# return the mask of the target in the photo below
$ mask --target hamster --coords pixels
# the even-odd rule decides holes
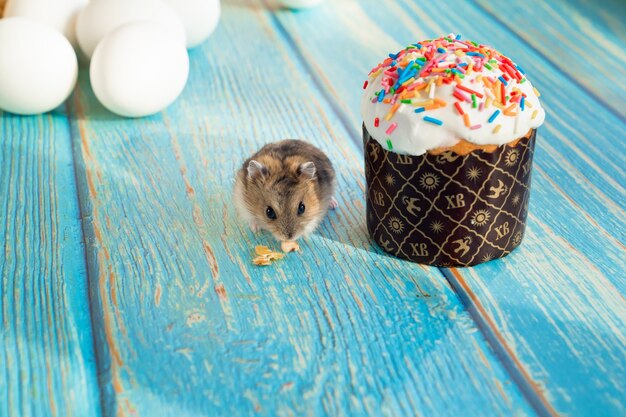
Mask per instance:
[[[234,202],[239,215],[246,220],[255,233],[260,229],[269,231],[279,242],[292,242],[316,229],[325,216],[329,208],[334,209],[338,204],[334,196],[336,188],[336,174],[328,157],[320,150],[309,143],[301,140],[285,140],[274,143],[267,144],[245,161],[241,169],[237,172],[234,190]]]

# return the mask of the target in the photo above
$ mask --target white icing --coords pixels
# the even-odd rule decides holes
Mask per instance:
[[[477,130],[466,126],[463,118],[454,106],[458,99],[453,96],[457,83],[445,84],[420,90],[412,100],[416,102],[437,98],[447,103],[444,107],[415,113],[419,105],[401,103],[391,120],[384,120],[392,107],[392,103],[372,102],[376,97],[375,93],[383,89],[384,70],[374,78],[370,76],[361,103],[361,115],[368,131],[385,149],[389,149],[388,140],[392,145],[392,151],[401,154],[420,155],[431,149],[453,146],[462,138],[476,145],[502,145],[525,135],[531,129],[539,127],[544,121],[545,113],[529,79],[522,83],[511,79],[505,89],[507,95],[517,87],[525,96],[525,110],[517,109],[517,116],[505,116],[503,110],[491,105],[480,110],[481,103],[485,103],[488,97],[494,99],[492,91],[476,78],[480,75],[497,79],[504,73],[492,64],[492,69],[483,68],[479,71],[473,71],[461,80],[461,85],[483,94],[483,98],[477,98],[477,107],[473,108],[472,103],[461,102],[462,110],[469,115],[471,126],[482,125]],[[438,66],[462,62],[471,63],[473,59],[469,56],[458,57],[452,51]],[[432,117],[443,122],[441,126],[425,121],[424,116]],[[406,55],[412,60],[422,56],[421,53],[411,52]],[[430,75],[424,78],[417,78],[415,82],[427,82],[436,76]],[[497,109],[501,112],[491,124],[488,120]],[[391,134],[386,133],[393,123],[397,125]],[[498,132],[494,133],[496,125],[502,125]],[[379,126],[375,127],[375,118],[379,118]],[[471,93],[463,93],[469,98]],[[391,98],[392,94],[384,96]]]

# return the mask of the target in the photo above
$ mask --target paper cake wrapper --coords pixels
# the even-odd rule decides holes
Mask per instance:
[[[524,235],[527,216],[536,130],[518,141],[514,146],[504,145],[491,152],[476,150],[462,156],[449,150],[438,155],[428,153],[418,156],[402,155],[387,150],[368,134],[367,129],[363,126],[366,183],[367,225],[370,236],[385,251],[398,257],[423,264],[438,266],[470,266],[505,256],[520,244]]]

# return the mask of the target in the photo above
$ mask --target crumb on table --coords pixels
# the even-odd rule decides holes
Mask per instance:
[[[297,242],[293,241],[283,241],[285,242],[281,242],[281,248],[283,252],[287,253],[300,250],[300,248]]]
[[[273,261],[281,259],[285,256],[284,254],[279,252],[275,252],[271,250],[266,246],[255,246],[255,252],[257,256],[253,260],[253,264],[259,266],[266,266],[271,265]]]

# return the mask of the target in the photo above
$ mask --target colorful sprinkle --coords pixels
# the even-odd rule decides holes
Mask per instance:
[[[458,90],[454,90],[453,95],[453,96],[459,100],[463,101],[470,102],[470,100],[467,96],[457,89]]]
[[[497,118],[500,113],[500,110],[497,110],[489,117],[488,122],[491,123]]]
[[[363,89],[365,90],[367,88],[369,81],[367,80],[366,79],[363,85]]]
[[[405,87],[411,84],[416,80],[414,79],[416,78],[412,77],[407,80],[403,82],[402,81],[402,86],[406,86]]]
[[[450,72],[454,73],[460,76],[460,77],[464,77],[464,76],[463,72],[459,69],[454,68],[456,69],[451,69]]]
[[[430,87],[429,94],[429,98],[432,99],[433,99],[435,94],[436,88],[436,86],[434,82],[432,82]]]
[[[465,114],[459,102],[455,102],[455,108],[456,108],[458,112],[461,116]]]
[[[419,107],[421,108],[416,108],[414,112],[416,113],[420,113],[425,111],[425,108],[423,107]]]
[[[456,87],[461,90],[474,95],[477,97],[482,98],[484,97],[484,95],[476,91],[459,84]]]
[[[387,143],[386,141],[388,149],[391,150],[393,149],[393,145],[390,139],[387,139]]]
[[[375,127],[379,127],[379,119],[377,116],[374,120],[374,125]]]
[[[532,114],[531,119],[535,119],[538,114],[538,110],[534,110]]]
[[[502,83],[505,87],[506,85],[507,87],[508,83],[504,77],[503,76],[499,76],[498,78]]]
[[[509,116],[513,116],[517,114],[513,112],[518,104],[514,103],[510,105],[505,109],[503,110],[503,114]]]
[[[470,129],[472,130],[476,130],[481,128],[483,126],[480,124],[476,124],[478,125],[471,126]]]
[[[499,132],[502,126],[503,125],[498,124],[498,126],[497,124],[493,130],[493,133],[496,134]]]
[[[425,116],[424,115],[423,120],[440,126],[444,124],[443,123],[441,120],[427,116]]]
[[[385,133],[388,135],[392,134],[393,132],[397,127],[397,123],[394,122],[393,124],[392,122],[388,128]]]

